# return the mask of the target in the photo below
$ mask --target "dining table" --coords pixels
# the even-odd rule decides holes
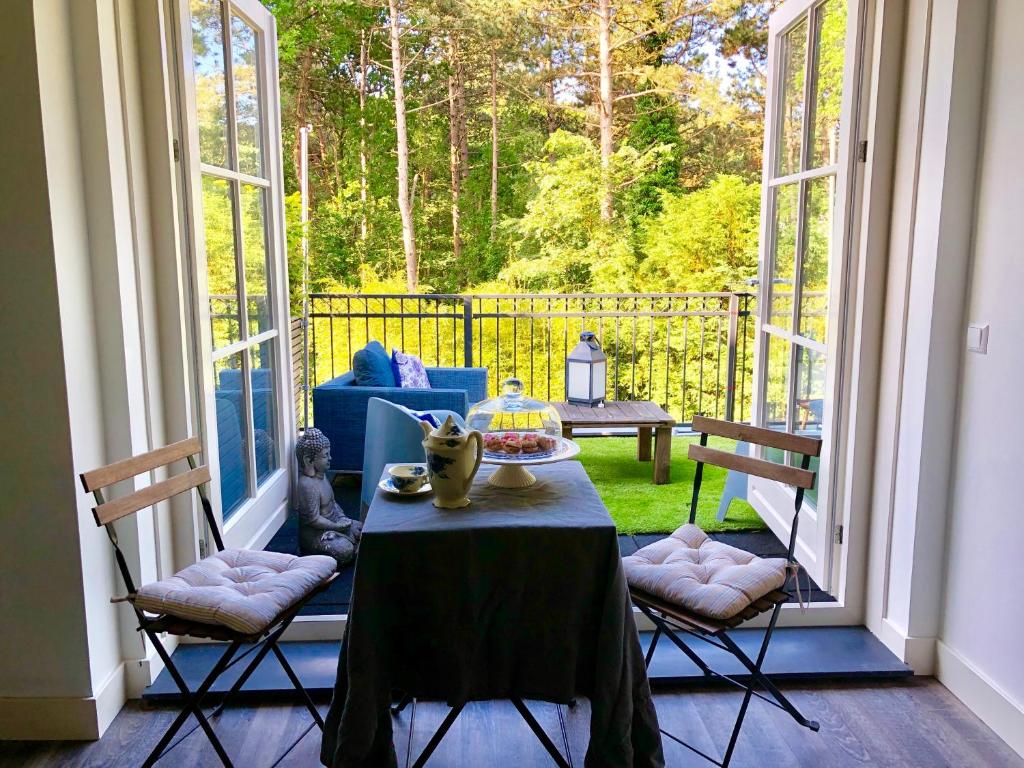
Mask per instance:
[[[538,482],[525,489],[496,488],[485,482],[495,467],[483,464],[469,492],[470,506],[457,510],[435,508],[429,494],[401,496],[378,490],[365,515],[355,568],[352,598],[340,650],[335,688],[324,731],[320,761],[331,768],[396,765],[391,706],[397,696],[444,702],[456,708],[475,700],[528,699],[567,704],[585,696],[591,704],[590,738],[583,764],[592,768],[664,766],[659,727],[618,547],[616,527],[582,465],[575,460],[533,468]],[[497,756],[472,756],[492,765]]]

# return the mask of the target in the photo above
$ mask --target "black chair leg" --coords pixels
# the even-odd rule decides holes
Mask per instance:
[[[154,631],[146,631],[147,635],[153,643],[171,676],[182,693],[188,697],[182,710],[143,764],[143,768],[150,768],[161,758],[168,744],[187,719],[190,714],[195,716],[225,768],[234,768],[224,748],[200,706],[203,699],[216,680],[225,669],[240,645],[238,641],[232,642],[199,687],[194,693],[190,691],[184,679],[179,672]]]
[[[723,642],[747,670],[751,676],[752,682],[759,683],[797,723],[815,732],[819,731],[820,727],[818,722],[805,717],[763,672],[760,663],[756,664],[748,658],[742,650],[725,632],[720,637]],[[766,634],[765,647],[771,630],[774,626],[774,621]]]
[[[660,625],[657,625],[649,647],[645,656],[645,668],[649,668],[651,662],[658,642],[662,633],[662,629]]]
[[[702,658],[673,632],[671,628],[667,626],[664,620],[644,607],[640,608],[652,621],[655,625],[657,630],[663,634],[687,656],[702,671],[705,676],[710,676],[714,673]],[[652,653],[653,646],[648,653]]]
[[[510,700],[531,729],[535,735],[551,756],[555,763],[560,768],[571,768],[570,764],[565,759],[526,706],[522,699],[514,697]]]
[[[271,643],[271,649],[274,653],[289,679],[295,688],[302,696],[306,706],[321,731],[324,729],[324,721],[311,698],[287,660],[283,652],[278,645],[275,638]]]
[[[412,768],[422,768],[453,724],[465,706],[465,702],[452,707],[439,728],[435,732],[422,752],[413,764]]]
[[[413,700],[413,696],[407,693],[403,693],[398,703],[391,706],[390,711],[392,715],[399,715]]]
[[[222,698],[215,710],[211,713],[210,717],[217,717],[222,713],[229,699],[241,689],[255,671],[271,649],[271,643],[280,637],[290,620],[264,640],[261,647],[226,694]]]

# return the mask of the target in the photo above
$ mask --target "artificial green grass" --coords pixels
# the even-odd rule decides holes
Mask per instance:
[[[670,483],[658,486],[652,483],[653,466],[650,462],[638,462],[636,458],[636,439],[628,437],[576,438],[581,448],[580,459],[621,534],[668,533],[687,522],[696,463],[687,458],[687,445],[696,441],[696,437],[673,437]],[[715,518],[728,471],[705,464],[696,523],[707,532],[762,529],[766,527],[752,507],[745,500],[737,499],[732,502],[726,520],[721,522]],[[731,452],[736,443],[725,439],[711,437],[708,446]]]

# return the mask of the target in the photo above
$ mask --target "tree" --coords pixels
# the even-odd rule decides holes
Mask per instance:
[[[344,286],[359,290],[366,279],[403,282],[407,290],[457,292],[502,278],[519,289],[661,289],[654,277],[666,246],[649,233],[679,238],[663,215],[665,205],[703,211],[690,196],[729,176],[751,183],[760,176],[767,15],[774,0],[415,0],[264,0],[278,19],[284,146],[296,145],[298,125],[310,122],[311,286],[315,290]],[[201,95],[200,143],[205,150],[224,150],[225,95],[212,72]],[[814,140],[828,149],[831,108],[842,82],[823,60],[821,81],[825,98]],[[198,20],[194,49],[216,53],[215,24]],[[289,255],[298,259],[292,205],[288,203]],[[706,253],[707,264],[736,264],[729,250]],[[298,189],[295,163],[285,166],[286,191]]]
[[[408,292],[416,292],[419,279],[419,266],[416,252],[415,233],[409,186],[409,151],[404,88],[404,79],[405,73],[402,55],[398,0],[389,0],[391,54],[394,80],[394,96],[397,145],[397,176],[398,182],[397,199],[402,221],[402,238],[406,268],[406,281]]]
[[[662,211],[647,227],[645,248],[647,256],[640,270],[641,285],[647,290],[666,291],[732,291],[757,274],[760,189],[757,183],[749,183],[736,176],[719,176],[704,189],[678,195],[663,193]]]

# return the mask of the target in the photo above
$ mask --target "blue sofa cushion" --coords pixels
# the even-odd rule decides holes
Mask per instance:
[[[364,348],[356,352],[353,357],[353,370],[357,386],[368,387],[393,387],[397,385],[391,365],[391,359],[382,345],[375,340],[369,342]]]

